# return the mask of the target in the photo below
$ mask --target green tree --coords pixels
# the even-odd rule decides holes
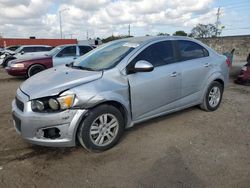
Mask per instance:
[[[133,36],[124,35],[116,36],[112,36],[114,35],[110,36],[101,40],[103,41],[101,42],[105,43],[115,40],[126,38],[133,37]]]
[[[179,31],[175,31],[177,32],[173,33],[173,36],[187,36],[187,33],[185,31],[181,30]]]
[[[163,33],[161,32],[156,35],[158,36],[169,36],[169,34],[167,33]]]
[[[216,32],[217,30],[215,26],[216,25],[210,24],[205,25],[203,24],[198,24],[197,26],[192,29],[190,34],[189,36],[197,38],[205,38],[212,37],[216,36]],[[219,35],[221,31],[219,31],[218,33]]]

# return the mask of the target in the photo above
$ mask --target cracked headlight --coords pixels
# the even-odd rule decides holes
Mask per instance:
[[[75,95],[73,94],[66,94],[68,95],[64,95],[56,97],[48,97],[35,100],[31,101],[31,107],[33,111],[38,112],[43,112],[58,111],[68,109],[72,107],[74,103],[75,97]]]

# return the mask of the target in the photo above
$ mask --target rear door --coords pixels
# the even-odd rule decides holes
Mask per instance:
[[[197,100],[199,100],[201,96],[201,92],[207,79],[208,79],[209,73],[212,68],[212,62],[210,62],[209,53],[204,47],[197,43],[192,41],[184,40],[178,40],[177,43],[177,47],[179,54],[179,62],[181,69],[182,74],[181,95],[182,101],[182,105],[186,105],[197,102]]]
[[[164,112],[177,107],[178,105],[178,100],[180,97],[180,91],[181,79],[180,70],[177,62],[176,61],[175,55],[172,43],[171,41],[162,41],[152,44],[147,47],[134,58],[129,64],[127,68],[128,70],[135,65],[136,62],[140,60],[145,60],[149,62],[154,66],[154,70],[150,72],[141,72],[128,74],[128,79],[130,87],[131,105],[133,120],[138,120],[150,117]]]
[[[76,52],[76,46],[67,46],[63,48],[53,57],[53,66],[56,66],[65,64],[73,62],[76,58],[77,57]]]

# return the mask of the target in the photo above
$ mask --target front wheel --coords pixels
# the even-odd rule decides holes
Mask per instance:
[[[80,125],[77,135],[80,144],[88,150],[93,151],[103,151],[109,149],[115,145],[118,142],[122,135],[124,130],[124,122],[123,117],[120,111],[116,108],[110,105],[101,105],[89,111],[88,115],[86,116]]]
[[[216,81],[213,81],[208,88],[203,100],[203,102],[200,106],[203,110],[208,111],[215,111],[219,106],[221,102],[223,93],[223,88],[222,84]]]
[[[39,64],[35,65],[32,65],[28,70],[27,76],[30,77],[46,69],[45,68],[45,67],[41,65],[37,65]]]

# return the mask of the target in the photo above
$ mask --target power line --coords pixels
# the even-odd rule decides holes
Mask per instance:
[[[226,30],[241,30],[250,29],[250,27],[244,27],[242,28],[235,28],[223,29]]]
[[[230,4],[221,4],[218,6],[227,7],[228,6],[229,7],[241,5],[249,5],[250,3],[250,2],[239,2],[231,3],[230,1]]]

